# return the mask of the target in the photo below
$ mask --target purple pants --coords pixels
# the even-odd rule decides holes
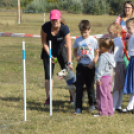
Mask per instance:
[[[99,114],[102,116],[105,115],[105,116],[109,116],[113,115],[113,99],[111,94],[112,84],[112,80],[111,76],[103,76],[100,81],[101,83],[101,85],[96,84],[98,85],[96,85],[97,89],[97,101]]]

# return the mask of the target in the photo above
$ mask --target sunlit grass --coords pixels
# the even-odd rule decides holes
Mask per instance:
[[[115,113],[113,117],[104,117],[94,118],[91,113],[97,113],[97,109],[93,112],[89,112],[88,107],[87,99],[83,106],[83,116],[73,116],[74,109],[69,103],[69,93],[66,84],[64,80],[58,81],[56,74],[60,69],[58,63],[55,68],[54,78],[53,99],[53,115],[51,118],[49,115],[49,106],[44,108],[44,102],[46,98],[45,94],[44,83],[44,71],[42,61],[40,58],[41,49],[42,47],[40,39],[28,38],[20,38],[0,37],[0,98],[0,128],[0,134],[65,134],[86,134],[90,133],[95,134],[134,134],[134,129],[133,124],[134,116],[131,114],[121,114]],[[17,23],[17,18],[16,13],[4,13],[0,12],[0,32],[8,32],[36,34],[40,34],[41,25],[43,25],[43,14],[22,14],[21,19],[21,23],[19,26]],[[72,36],[76,36],[80,35],[78,28],[78,23],[83,19],[88,19],[91,24],[91,35],[96,34],[107,33],[107,26],[115,20],[116,16],[110,16],[106,15],[102,16],[80,15],[69,14],[63,13],[62,15],[68,25]],[[27,122],[18,122],[24,120],[23,92],[23,84],[22,61],[22,41],[25,40],[26,44],[26,77],[27,87],[26,85],[27,93]],[[122,105],[124,109],[128,102],[129,97],[125,96]],[[73,62],[74,72],[77,64],[74,58]],[[46,15],[46,21],[50,20],[48,12]],[[9,124],[9,126],[3,126]],[[72,40],[73,45],[74,40]]]

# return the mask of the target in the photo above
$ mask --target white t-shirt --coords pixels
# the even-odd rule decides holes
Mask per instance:
[[[123,62],[124,51],[123,50],[123,45],[122,38],[121,37],[117,37],[113,39],[114,41],[114,47],[115,45],[114,50],[114,58],[115,62]]]
[[[77,55],[80,55],[81,57],[80,61],[78,62],[84,64],[89,64],[93,61],[94,57],[94,52],[97,48],[98,50],[98,43],[96,39],[94,37],[90,36],[88,37],[90,38],[84,39],[82,37],[81,35],[80,37],[76,39],[74,44],[73,47],[76,48],[77,48]]]
[[[134,56],[134,34],[132,34],[129,40],[128,45],[128,55],[130,56]]]

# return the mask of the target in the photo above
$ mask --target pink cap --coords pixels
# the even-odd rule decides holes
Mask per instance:
[[[52,11],[51,9],[50,16],[50,20],[55,19],[59,20],[61,17],[61,12],[59,10],[55,9],[53,9]]]

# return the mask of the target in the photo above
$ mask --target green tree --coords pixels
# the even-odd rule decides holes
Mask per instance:
[[[21,7],[25,7],[33,1],[34,0],[21,0]]]

